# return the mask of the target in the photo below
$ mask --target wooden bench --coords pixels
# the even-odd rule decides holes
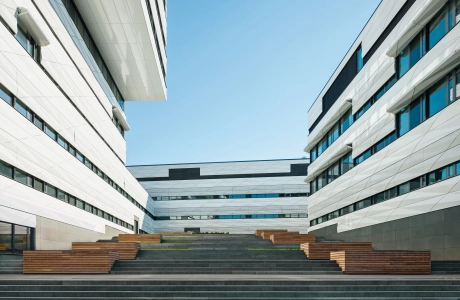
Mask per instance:
[[[307,243],[301,244],[301,250],[304,250],[305,254],[307,255],[308,259],[330,259],[330,254],[331,252],[347,250],[354,251],[372,251],[372,243],[368,242],[319,242],[317,243]]]
[[[288,232],[288,230],[282,229],[258,229],[260,230],[256,230],[255,233],[256,236],[262,236],[262,233],[265,232],[271,232],[272,234],[275,233]]]
[[[189,235],[193,233],[189,231],[187,232],[158,232],[158,234],[163,235]]]
[[[314,243],[315,241],[315,235],[313,234],[299,234],[299,232],[289,232],[285,233],[277,233],[270,235],[270,240],[271,240],[273,244],[295,244],[310,243]]]
[[[280,233],[286,233],[287,231],[288,230],[284,231],[280,231],[282,230],[276,231],[277,230],[273,230],[271,231],[267,231],[261,232],[263,233],[261,235],[262,239],[266,240],[270,240],[270,236],[273,234]]]
[[[99,250],[95,251],[73,250],[40,250],[36,251],[23,251],[23,273],[26,274],[104,274],[109,273],[115,261],[119,259],[119,254],[116,252],[105,251]]]
[[[422,275],[431,274],[431,251],[350,251],[346,250],[344,251],[331,252],[330,259],[337,261],[340,267],[345,274],[395,274],[418,275]]]
[[[140,249],[140,244],[135,242],[133,243],[125,242],[121,243],[113,242],[72,242],[72,250],[103,250],[107,251],[118,252],[120,260],[131,260],[136,259],[137,253]]]
[[[6,243],[0,243],[0,251],[6,251]]]
[[[118,242],[135,242],[143,244],[160,244],[161,242],[161,234],[119,234],[118,238]]]

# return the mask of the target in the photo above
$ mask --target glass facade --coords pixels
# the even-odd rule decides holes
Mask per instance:
[[[161,221],[170,220],[199,220],[222,219],[255,219],[278,218],[307,218],[308,216],[307,214],[299,213],[293,214],[262,214],[240,215],[205,215],[183,216],[161,216],[155,217],[155,220]]]
[[[34,244],[33,240],[34,238],[35,229],[19,225],[3,222],[0,221],[0,253],[19,253],[25,250],[34,250]]]

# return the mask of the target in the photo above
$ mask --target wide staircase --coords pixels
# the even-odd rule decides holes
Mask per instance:
[[[326,260],[308,260],[298,244],[289,244],[275,245],[269,240],[264,240],[253,235],[195,234],[196,235],[170,236],[163,236],[162,244],[142,244],[136,260],[115,262],[110,274],[284,274],[288,275],[329,274],[343,274],[335,261]]]
[[[5,254],[1,254],[3,255],[0,255],[0,275],[5,274],[22,274],[23,272],[23,260],[22,255]]]

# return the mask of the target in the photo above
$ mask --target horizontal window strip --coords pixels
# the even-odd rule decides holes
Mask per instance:
[[[445,76],[440,80],[425,90],[420,96],[415,99],[407,106],[403,108],[396,115],[395,121],[396,123],[396,130],[380,140],[350,162],[351,156],[351,152],[347,154],[338,160],[330,167],[313,179],[310,183],[310,193],[313,194],[328,184],[342,175],[347,171],[361,163],[381,150],[434,115],[442,110],[460,98],[460,70],[454,70]],[[340,168],[344,159],[349,163],[346,171],[342,172]]]
[[[309,214],[303,213],[298,214],[261,214],[239,215],[217,215],[183,216],[161,216],[155,217],[155,220],[161,221],[172,220],[212,220],[217,219],[221,220],[226,219],[261,219],[284,218],[307,218]]]
[[[126,228],[132,230],[134,229],[133,225],[125,221],[121,220],[90,204],[40,179],[31,175],[24,171],[1,160],[0,161],[0,175],[16,181],[36,190],[62,201],[73,206],[75,206],[90,213]]]
[[[3,100],[36,126],[53,140],[96,174],[103,180],[146,214],[153,219],[153,214],[148,211],[139,203],[102,171],[69,142],[65,140],[62,136],[40,117],[19,99],[1,84],[0,85],[0,98]]]
[[[449,0],[446,4],[427,24],[405,48],[401,52],[395,59],[397,72],[368,100],[364,104],[353,116],[350,120],[346,118],[351,114],[351,108],[345,114],[320,141],[314,146],[310,152],[310,158],[312,163],[340,136],[374,104],[425,55],[449,32],[456,26],[456,18],[450,16],[460,16],[460,9],[456,11],[456,4],[459,0]]]
[[[314,226],[322,223],[362,209],[374,205],[408,193],[437,183],[450,178],[460,175],[460,161],[445,166],[436,170],[414,178],[406,182],[391,188],[360,201],[354,203],[310,221],[310,226]]]
[[[156,201],[162,201],[183,200],[193,200],[216,199],[232,199],[255,198],[272,198],[295,197],[308,197],[310,193],[271,193],[267,194],[238,194],[216,195],[209,195],[187,196],[161,196],[151,197]]]

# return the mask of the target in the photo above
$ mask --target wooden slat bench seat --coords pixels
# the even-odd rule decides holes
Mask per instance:
[[[346,250],[344,251],[331,252],[330,257],[331,260],[336,260],[342,270],[346,274],[395,274],[420,275],[431,274],[431,251],[350,251]]]
[[[137,253],[140,249],[139,243],[133,242],[125,242],[121,243],[115,242],[72,242],[72,250],[101,250],[117,252],[119,253],[119,260],[131,260],[136,259]]]
[[[26,274],[104,274],[109,273],[115,261],[119,259],[119,255],[117,252],[113,252],[100,250],[91,251],[83,250],[40,250],[36,251],[23,251],[23,273]]]
[[[118,238],[118,242],[135,242],[143,244],[160,244],[161,242],[161,234],[119,234]]]
[[[158,234],[163,235],[188,235],[193,233],[189,231],[187,232],[158,232]]]
[[[346,250],[357,251],[372,251],[372,243],[368,242],[318,242],[316,243],[307,243],[301,244],[301,250],[303,250],[309,259],[330,259],[330,252]]]
[[[270,236],[270,240],[271,240],[273,244],[296,244],[309,243],[307,242],[314,243],[315,241],[315,235],[313,234],[299,234],[299,232],[289,232],[285,233],[279,233],[271,234]]]
[[[286,230],[287,231],[281,230],[272,230],[270,231],[266,231],[262,232],[261,236],[262,238],[262,239],[266,240],[270,240],[270,237],[272,234],[289,232]]]
[[[276,233],[284,232],[288,232],[288,230],[284,229],[258,229],[260,230],[256,230],[255,233],[256,236],[262,236],[262,233],[265,232],[271,232],[271,234]]]

